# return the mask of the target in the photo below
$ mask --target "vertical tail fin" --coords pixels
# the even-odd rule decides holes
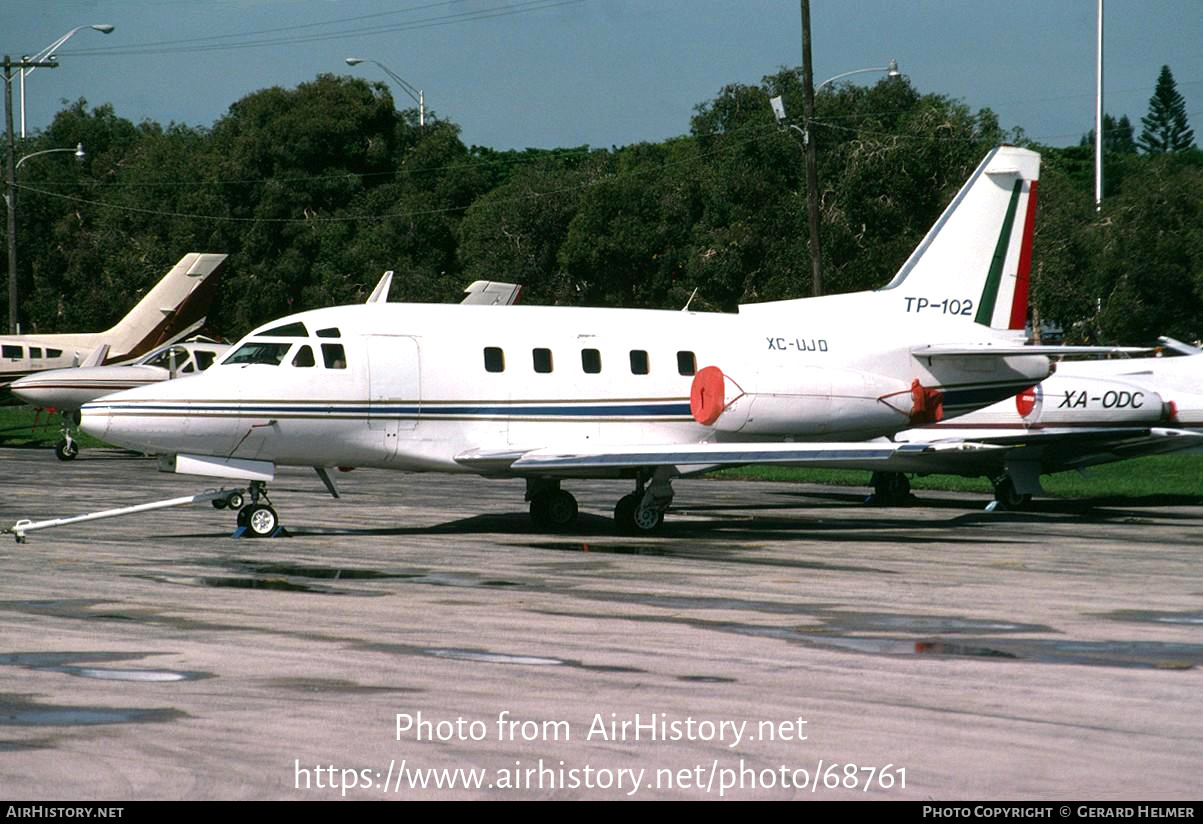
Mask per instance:
[[[142,299],[120,322],[99,336],[110,345],[110,362],[123,360],[143,354],[158,346],[173,342],[196,330],[203,324],[216,289],[218,274],[228,256],[221,254],[189,253],[182,258]]]
[[[910,299],[907,307],[947,306],[955,304],[958,314],[972,317],[975,322],[998,329],[1023,330],[1026,320],[1033,230],[1040,159],[1038,152],[1002,145],[988,154],[885,289],[901,289]]]

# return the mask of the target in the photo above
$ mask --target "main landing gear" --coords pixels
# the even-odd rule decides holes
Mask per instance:
[[[615,507],[614,514],[615,521],[620,531],[633,534],[643,534],[655,532],[662,526],[665,513],[669,507],[674,495],[669,477],[658,470],[650,476],[642,472],[636,479],[636,488],[634,492],[621,498]]]
[[[909,504],[914,500],[909,480],[905,474],[898,472],[891,472],[877,471],[872,474],[871,482],[874,490],[867,502],[879,506],[896,506]]]
[[[674,495],[669,477],[658,470],[654,473],[642,473],[636,478],[636,491],[621,498],[614,507],[614,519],[620,531],[632,534],[644,534],[654,532],[660,528]],[[560,481],[556,479],[537,478],[527,480],[526,500],[530,502],[530,513],[533,523],[541,529],[562,530],[571,528],[577,521],[578,507],[575,497],[560,488]]]
[[[252,481],[246,494],[250,497],[251,502],[246,505],[244,493],[240,490],[235,490],[223,497],[213,499],[212,504],[217,509],[237,509],[235,538],[245,536],[262,538],[283,536],[287,534],[280,524],[278,516],[267,497],[266,484],[262,481]]]
[[[1024,508],[1032,499],[1032,494],[1022,494],[1017,491],[1014,480],[1006,473],[991,479],[997,509],[1012,510],[1018,510]]]
[[[536,526],[543,529],[559,530],[568,529],[575,524],[578,514],[578,506],[574,496],[560,488],[560,481],[555,479],[533,478],[527,480],[527,489],[525,499],[530,502],[530,516]]]

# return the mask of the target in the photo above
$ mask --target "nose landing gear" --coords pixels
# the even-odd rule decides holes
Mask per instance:
[[[224,497],[213,500],[213,507],[220,509],[230,508],[238,510],[236,521],[238,525],[232,537],[254,537],[259,538],[282,537],[288,534],[280,524],[278,515],[271,505],[266,492],[266,484],[261,481],[252,481],[247,492],[252,502],[244,505],[245,498],[242,490],[234,490]]]

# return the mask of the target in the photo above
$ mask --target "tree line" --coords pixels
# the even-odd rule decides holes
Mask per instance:
[[[521,282],[528,303],[682,308],[733,311],[739,303],[807,296],[810,285],[802,147],[796,131],[776,124],[768,99],[782,94],[788,112],[802,112],[800,74],[784,69],[755,85],[731,84],[697,107],[686,135],[661,142],[611,148],[502,151],[464,144],[454,122],[434,115],[419,127],[416,110],[397,111],[385,85],[326,74],[292,89],[268,88],[239,99],[211,128],[129,122],[107,105],[91,108],[82,100],[63,108],[45,131],[20,144],[19,155],[83,142],[88,157],[77,165],[56,154],[29,160],[17,177],[21,312],[25,330],[46,332],[106,329],[186,251],[225,252],[230,258],[209,327],[229,339],[288,312],[363,300],[384,269],[395,270],[393,300],[445,302],[476,278]],[[1038,321],[1059,326],[1075,340],[1142,344],[1162,334],[1194,340],[1203,332],[1203,155],[1175,125],[1161,147],[1133,140],[1131,124],[1105,127],[1107,188],[1101,211],[1094,210],[1091,145],[1061,149],[1036,146],[1019,130],[1003,130],[996,116],[894,78],[871,87],[839,86],[818,94],[811,133],[818,146],[823,268],[828,293],[875,288],[886,284],[986,152],[1001,141],[1031,146],[1044,154],[1034,249],[1033,300]],[[1149,135],[1179,110],[1170,98],[1164,115],[1150,109]]]

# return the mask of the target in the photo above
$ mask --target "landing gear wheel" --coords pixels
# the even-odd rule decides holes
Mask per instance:
[[[663,522],[664,513],[652,507],[642,505],[642,496],[638,494],[629,494],[618,501],[614,513],[615,520],[621,531],[632,533],[649,533],[658,530]]]
[[[874,491],[873,502],[882,505],[895,505],[905,503],[910,499],[911,489],[909,480],[905,474],[898,472],[873,472],[872,481]]]
[[[61,461],[69,461],[75,459],[79,452],[79,447],[77,443],[72,440],[64,440],[55,445],[55,451],[56,457]]]
[[[553,528],[560,529],[571,527],[576,521],[578,514],[578,505],[576,499],[568,492],[560,490],[547,496],[544,508],[544,515],[548,524]]]
[[[243,494],[237,490],[229,494],[225,499],[225,505],[232,509],[241,509],[245,501]]]
[[[279,522],[277,514],[272,507],[262,504],[253,504],[240,510],[239,517],[247,529],[247,533],[254,537],[270,537],[278,527]]]
[[[538,527],[554,529],[568,529],[576,522],[578,514],[578,505],[574,496],[564,490],[555,490],[533,497],[530,504],[530,513],[532,520]]]
[[[1009,510],[1017,510],[1022,508],[1031,501],[1031,494],[1019,494],[1012,479],[1008,475],[994,481],[994,496],[1000,507]]]

